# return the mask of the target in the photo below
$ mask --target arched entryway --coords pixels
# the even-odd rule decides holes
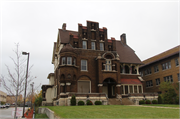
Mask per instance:
[[[103,88],[102,92],[107,94],[108,98],[115,98],[116,96],[116,84],[117,84],[112,78],[108,78],[104,80],[103,83]]]

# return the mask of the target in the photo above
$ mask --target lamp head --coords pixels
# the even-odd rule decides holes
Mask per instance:
[[[24,52],[22,52],[22,55],[28,55],[30,53]]]

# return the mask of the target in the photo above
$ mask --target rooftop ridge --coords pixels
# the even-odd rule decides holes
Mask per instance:
[[[147,63],[149,63],[154,61],[161,58],[157,58],[159,57],[157,56],[161,57],[160,56],[163,57],[167,56],[168,55],[172,54],[171,51],[173,52],[173,50],[175,50],[174,53],[175,52],[178,52],[176,51],[175,48],[176,50],[179,46],[179,52],[180,50],[180,45],[176,46],[172,48],[170,48],[170,49],[156,55],[146,59],[146,60],[141,61],[146,64]],[[168,54],[165,54],[166,53]],[[161,56],[161,55],[162,55],[163,56]]]

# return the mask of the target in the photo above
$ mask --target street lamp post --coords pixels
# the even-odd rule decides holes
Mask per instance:
[[[23,112],[22,116],[23,115],[22,117],[24,118],[25,108],[25,102],[26,94],[27,82],[28,72],[29,58],[30,53],[24,52],[22,52],[22,55],[28,55],[27,64],[26,75],[25,86],[24,99]]]
[[[33,88],[34,82],[31,83],[33,84],[30,84],[32,87],[31,100],[31,110],[33,107],[33,103],[32,105],[33,101],[32,102],[33,98]]]

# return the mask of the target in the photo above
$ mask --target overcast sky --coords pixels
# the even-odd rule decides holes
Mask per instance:
[[[13,64],[9,56],[15,57],[13,50],[15,47],[14,43],[19,43],[20,45],[19,51],[23,51],[30,52],[30,65],[34,65],[32,71],[32,75],[38,77],[34,80],[36,87],[39,83],[44,84],[48,84],[48,80],[47,77],[49,73],[53,73],[53,65],[51,65],[53,49],[53,43],[57,41],[58,28],[61,28],[63,23],[67,23],[67,30],[71,30],[78,31],[78,23],[82,23],[82,25],[86,26],[86,20],[99,22],[100,28],[105,27],[108,29],[108,38],[115,37],[116,40],[120,40],[120,36],[122,33],[126,33],[127,44],[131,47],[142,61],[176,46],[179,45],[179,0],[158,0],[158,2],[154,0],[140,0],[108,1],[75,1],[62,1],[58,0],[50,1],[43,0],[33,1],[17,0],[19,1],[7,0],[2,0],[1,3],[0,34],[1,38],[0,47],[0,74],[7,75],[5,64],[9,65],[13,70]],[[1,90],[4,90],[1,85]],[[28,56],[22,56],[25,58]]]

